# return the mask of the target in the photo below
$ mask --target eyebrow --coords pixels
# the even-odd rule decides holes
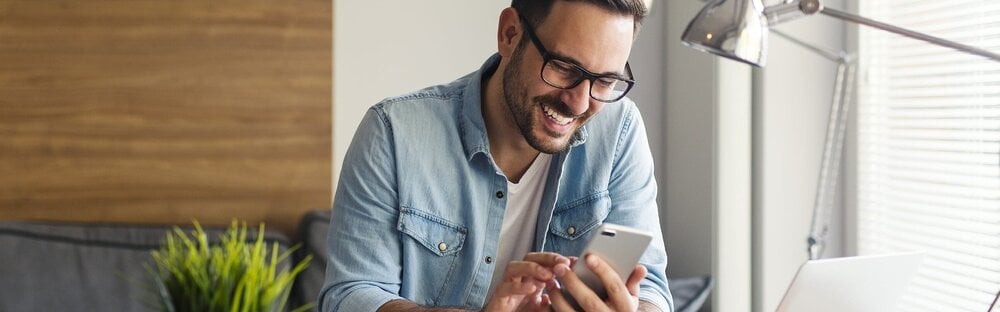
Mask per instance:
[[[602,77],[612,77],[618,79],[630,79],[623,70],[622,72],[607,72],[595,73],[584,67],[580,61],[570,56],[564,55],[544,46],[537,34],[536,29],[532,26],[521,16],[521,22],[529,33],[530,39],[541,48],[544,49],[546,54],[555,59],[569,63],[591,74]]]
[[[560,60],[569,63],[578,67],[590,73],[598,76],[607,77],[612,77],[622,79],[629,79],[626,77],[624,72],[606,72],[596,73],[584,67],[581,62],[574,58],[570,56],[563,55],[557,52],[549,50],[548,53],[552,58]]]
[[[605,76],[619,78],[625,78],[625,72],[610,72],[596,73],[588,69],[581,64],[579,60],[571,56],[567,56],[553,51],[549,51],[549,55],[550,55],[555,59],[572,64],[581,69],[585,70],[590,73],[599,76]]]

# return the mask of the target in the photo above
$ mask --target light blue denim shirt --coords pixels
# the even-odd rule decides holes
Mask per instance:
[[[491,156],[481,108],[482,76],[492,74],[500,59],[495,54],[477,71],[446,85],[436,86],[380,102],[367,111],[346,154],[334,202],[328,242],[329,265],[318,303],[323,311],[373,311],[390,300],[403,298],[421,305],[480,309],[485,305],[494,267],[502,264],[495,262],[505,205],[507,182]],[[640,260],[650,272],[641,284],[640,298],[658,306],[663,311],[674,310],[665,275],[667,258],[660,233],[652,159],[642,121],[635,104],[626,99],[608,105],[573,136],[569,150],[553,155],[538,218],[532,250],[556,252],[568,256],[578,256],[594,230],[603,222],[627,225],[654,233],[654,240]]]

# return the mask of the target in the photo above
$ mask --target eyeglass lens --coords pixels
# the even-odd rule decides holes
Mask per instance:
[[[542,76],[545,81],[551,85],[558,88],[566,89],[573,88],[587,77],[582,70],[573,64],[556,59],[550,59],[545,65],[542,71]],[[626,81],[612,77],[598,77],[591,81],[590,92],[591,96],[598,100],[605,101],[613,101],[619,99],[623,94],[628,89],[629,85]]]

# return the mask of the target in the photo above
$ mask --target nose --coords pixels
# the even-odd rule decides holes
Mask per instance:
[[[563,90],[561,97],[562,102],[566,104],[569,111],[574,116],[578,116],[586,112],[589,108],[591,99],[590,94],[591,82],[585,79],[573,88]]]

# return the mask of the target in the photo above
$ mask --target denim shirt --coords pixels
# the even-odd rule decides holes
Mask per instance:
[[[367,111],[346,154],[334,202],[327,245],[329,266],[318,303],[323,311],[374,311],[392,299],[405,299],[426,306],[480,309],[486,305],[493,269],[504,264],[494,262],[506,201],[507,179],[491,157],[481,106],[482,77],[493,73],[500,60],[495,54],[478,71],[445,85],[436,86],[380,102]],[[634,103],[627,99],[608,105],[574,135],[569,150],[553,155],[540,209],[532,250],[553,252],[578,257],[595,228],[605,222],[633,226],[654,234],[654,239],[640,261],[649,272],[641,284],[640,299],[657,305],[663,311],[674,310],[665,275],[667,259],[659,227],[653,163],[641,117]]]

